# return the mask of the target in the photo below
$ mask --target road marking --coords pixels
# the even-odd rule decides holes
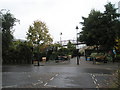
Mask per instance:
[[[4,86],[2,87],[8,88],[12,87],[16,87],[18,85],[12,85],[10,86]]]
[[[58,74],[54,75],[57,76],[58,76]]]
[[[95,75],[92,76],[95,77]]]
[[[43,83],[43,81],[40,82]]]
[[[94,77],[91,78],[94,79]]]
[[[49,80],[53,80],[55,78],[53,77]]]
[[[97,79],[94,80],[97,82]]]
[[[94,83],[95,84],[96,84],[95,80]]]
[[[37,80],[40,82],[42,80]]]
[[[99,86],[96,86],[96,88],[99,88]]]
[[[37,85],[35,82],[33,85]]]
[[[49,83],[45,83],[44,86],[45,86]]]
[[[58,87],[56,86],[50,85],[46,85],[46,86],[51,87]]]
[[[34,85],[40,84],[38,83],[40,82],[36,83],[31,83]]]

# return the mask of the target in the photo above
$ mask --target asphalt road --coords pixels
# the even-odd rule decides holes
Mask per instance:
[[[90,61],[85,61],[83,56],[80,60],[80,65],[76,65],[76,58],[71,59],[70,62],[68,61],[56,63],[55,62],[51,62],[44,64],[44,66],[25,65],[17,65],[3,66],[2,79],[2,88],[107,88],[110,84],[110,79],[113,78],[113,74],[114,72],[118,67],[117,63],[107,63],[95,64],[95,65]]]

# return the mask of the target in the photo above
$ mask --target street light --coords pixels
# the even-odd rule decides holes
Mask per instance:
[[[77,35],[78,33],[77,32],[79,28],[78,27],[77,25],[76,27],[76,38],[77,44],[76,44],[77,56],[77,65],[79,65],[79,60],[78,51],[77,46],[78,48],[78,39]]]
[[[37,52],[38,62],[38,66],[40,66],[39,61],[40,63],[39,56],[39,41],[37,41]]]
[[[60,34],[60,42],[62,46],[62,38],[61,40],[62,36],[62,31]]]

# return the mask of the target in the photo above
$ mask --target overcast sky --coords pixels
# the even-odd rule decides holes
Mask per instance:
[[[76,35],[76,31],[75,27],[78,26],[79,28],[78,32],[79,31],[81,31],[82,26],[78,23],[82,21],[82,16],[87,17],[91,10],[92,9],[100,10],[101,12],[104,11],[104,5],[108,3],[106,2],[109,1],[116,5],[117,8],[118,2],[120,0],[0,0],[0,9],[5,9],[10,10],[10,14],[11,12],[14,16],[16,18],[20,20],[20,24],[16,23],[18,24],[14,27],[15,30],[14,35],[16,39],[25,39],[26,37],[26,33],[28,30],[29,25],[32,25],[33,21],[37,20],[41,20],[41,21],[45,22],[49,29],[49,31],[54,40],[54,42],[60,40],[60,32],[62,32],[63,33],[62,38],[62,40],[75,39]]]

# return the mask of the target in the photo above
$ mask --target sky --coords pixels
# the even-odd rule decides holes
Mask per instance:
[[[15,27],[14,25],[14,37],[17,39],[26,39],[26,34],[28,31],[29,26],[32,25],[35,20],[39,20],[45,23],[46,23],[52,38],[53,38],[54,42],[59,41],[60,41],[60,33],[62,32],[61,40],[67,40],[72,39],[70,40],[76,39],[76,32],[80,32],[82,27],[82,25],[78,23],[81,22],[82,22],[82,16],[87,17],[90,12],[92,9],[99,10],[102,12],[104,11],[104,5],[108,3],[106,2],[110,2],[116,5],[117,8],[118,3],[120,0],[0,0],[0,10],[3,9],[10,10],[10,14],[11,12],[14,16],[16,18],[20,20],[20,24],[18,23],[17,22]],[[77,25],[79,27],[78,31],[74,28],[76,28]]]

